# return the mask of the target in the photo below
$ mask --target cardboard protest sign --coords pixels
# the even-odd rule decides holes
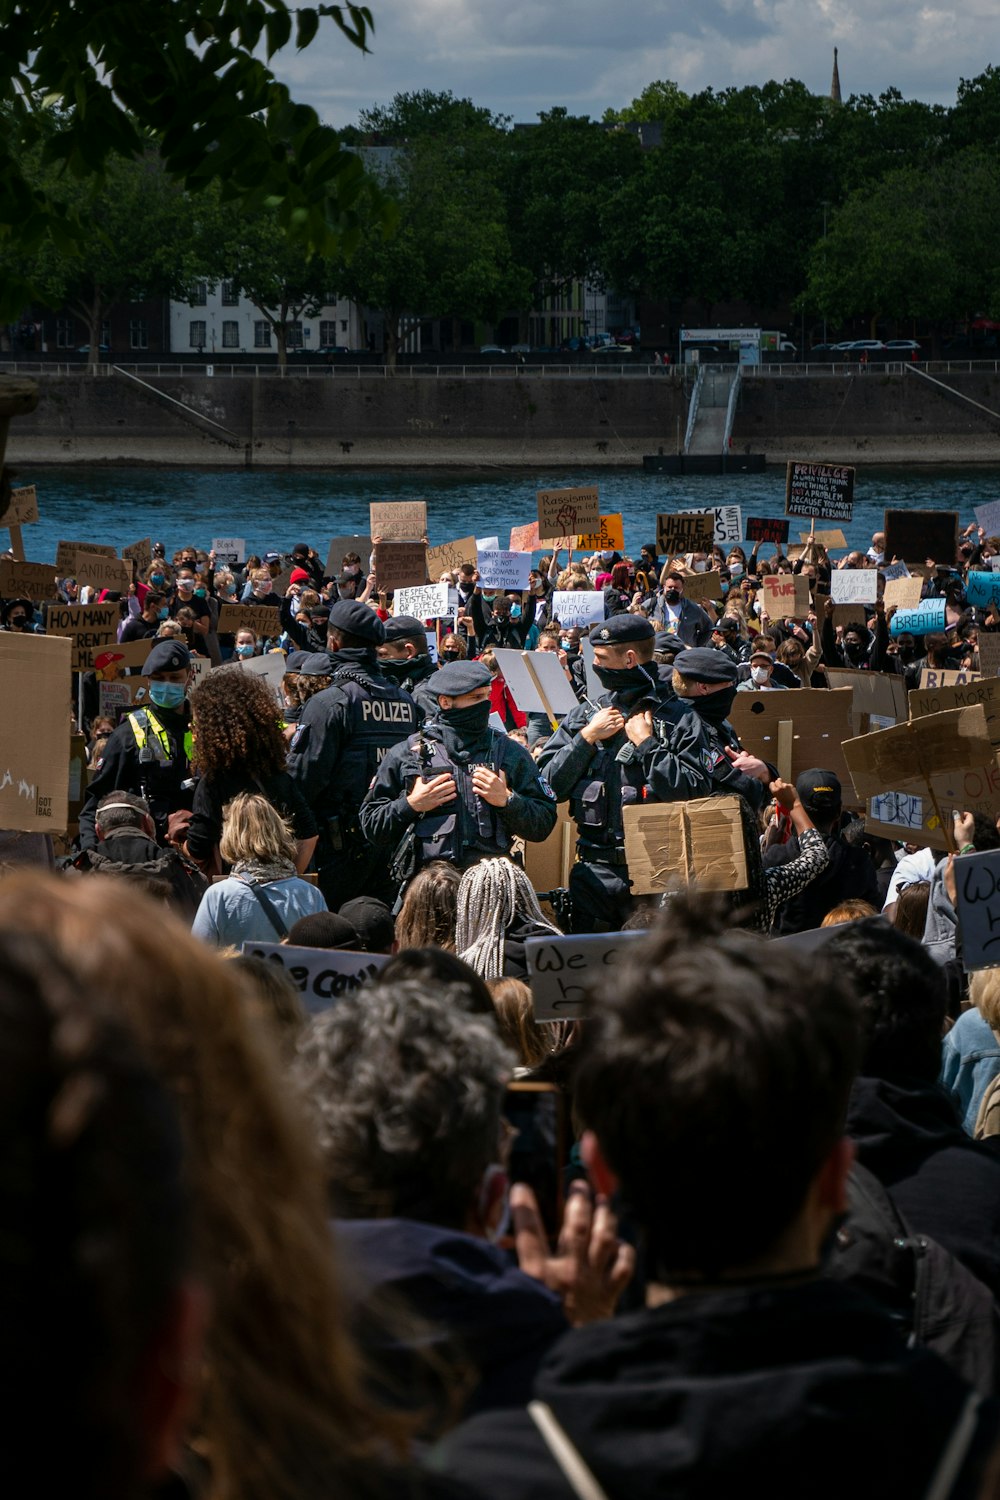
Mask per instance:
[[[537,520],[530,523],[512,527],[510,533],[509,550],[516,551],[532,552],[540,549],[541,545]]]
[[[567,803],[557,805],[557,822],[549,836],[542,842],[523,841],[522,855],[524,871],[536,892],[547,892],[561,887],[568,888],[570,872],[575,859],[576,825],[570,817]]]
[[[343,558],[350,553],[356,554],[360,557],[363,573],[367,574],[372,550],[372,537],[367,534],[347,534],[333,537],[329,544],[324,576],[331,578],[339,578],[343,570]]]
[[[883,598],[886,609],[892,607],[903,610],[910,610],[918,608],[922,597],[923,581],[920,577],[907,576],[886,581]]]
[[[950,687],[958,685],[964,685],[981,680],[981,674],[974,671],[929,668],[923,667],[920,674],[919,688],[935,690],[944,687]]]
[[[77,552],[71,572],[81,586],[88,585],[96,590],[107,589],[123,593],[127,593],[131,579],[131,572],[126,563],[114,556],[110,557],[87,552]]]
[[[929,782],[935,796],[932,801],[927,784],[914,782],[902,790],[885,792],[868,799],[865,821],[867,830],[881,837],[909,842],[919,846],[945,850],[951,846],[945,831],[946,823],[950,835],[952,817],[955,811],[980,812],[992,822],[1000,815],[1000,769],[994,756],[979,767],[963,771],[934,773]]]
[[[536,492],[538,511],[539,536],[543,538],[567,537],[598,529],[600,525],[600,508],[597,488],[586,487],[548,490],[540,490]]]
[[[370,507],[370,529],[372,537],[384,540],[419,541],[427,535],[427,506],[424,500],[412,500],[400,502],[371,502]]]
[[[133,566],[136,574],[140,577],[150,567],[152,560],[152,539],[148,537],[122,548],[122,559]]]
[[[980,672],[983,677],[992,677],[1000,674],[1000,633],[988,632],[980,629],[978,637],[978,646],[980,665]]]
[[[35,523],[39,520],[36,485],[11,488],[9,504],[0,517],[0,527],[9,527]]]
[[[785,514],[850,523],[853,513],[853,496],[856,469],[852,466],[822,463],[813,463],[789,460],[786,467]]]
[[[885,556],[889,559],[897,558],[908,563],[923,563],[929,558],[938,563],[953,564],[957,557],[959,516],[957,511],[887,509],[884,514]]]
[[[603,591],[580,590],[576,591],[554,590],[552,597],[551,616],[565,628],[582,627],[605,620],[605,604]]]
[[[836,603],[860,603],[866,605],[874,605],[877,598],[878,575],[876,569],[849,569],[835,568],[831,574],[830,598]]]
[[[657,515],[657,544],[659,551],[669,559],[683,553],[703,551],[710,551],[714,543],[714,512],[661,513]]]
[[[1000,573],[991,571],[970,571],[967,576],[966,587],[966,595],[968,603],[973,606],[985,608],[1000,601]]]
[[[231,567],[246,562],[246,544],[244,538],[232,538],[220,537],[212,539],[211,550],[214,555],[216,568]],[[123,556],[126,554],[123,548]]]
[[[961,955],[963,968],[968,972],[1000,965],[1000,850],[995,849],[957,856],[953,862],[956,888],[956,908],[962,941]]]
[[[832,689],[850,688],[853,694],[852,717],[854,735],[868,732],[869,725],[866,721],[874,717],[895,722],[909,718],[909,706],[905,679],[898,674],[825,667],[825,673]]]
[[[721,600],[723,595],[721,574],[717,571],[709,570],[703,573],[685,573],[683,592],[685,597],[695,602],[702,603],[705,599]]]
[[[746,524],[746,538],[753,542],[783,544],[788,541],[790,524],[786,518],[773,518],[749,517]]]
[[[252,675],[263,678],[271,688],[279,705],[283,702],[281,687],[286,669],[286,658],[281,651],[273,651],[262,655],[238,660],[239,667]]]
[[[219,609],[217,628],[219,634],[234,634],[242,629],[248,629],[258,636],[268,636],[278,623],[278,611],[268,606],[258,606],[249,604],[222,604]]]
[[[496,551],[501,550],[498,536],[485,537],[475,538],[477,551]]]
[[[242,949],[243,954],[261,958],[273,964],[286,974],[302,997],[304,1007],[311,1014],[319,1013],[344,996],[355,992],[366,982],[376,977],[389,960],[387,955],[337,949],[302,948],[273,943],[244,942]]]
[[[77,605],[50,604],[46,605],[46,631],[49,636],[72,638],[72,668],[75,671],[93,668],[95,654],[117,644],[117,627],[120,619],[119,608],[116,603]]]
[[[146,638],[125,643],[117,642],[105,648],[94,657],[93,667],[99,678],[110,680],[121,676],[127,671],[141,671],[156,642],[154,638]]]
[[[453,592],[446,583],[437,583],[397,590],[394,599],[394,613],[398,615],[408,615],[420,620],[450,617],[455,612],[450,597]]]
[[[624,551],[623,517],[619,512],[611,515],[601,515],[597,527],[586,532],[578,534],[575,540],[577,549],[584,552],[598,552],[604,550]]]
[[[982,528],[987,537],[1000,536],[1000,500],[994,500],[975,507],[974,512],[978,526]]]
[[[713,539],[715,544],[723,546],[739,542],[743,537],[741,508],[739,505],[730,504],[720,506],[703,508],[705,513],[714,515],[714,528]]]
[[[116,556],[115,549],[108,545],[92,543],[84,541],[80,542],[62,540],[58,542],[55,565],[58,577],[72,576],[77,555],[82,552],[93,553],[112,559]]]
[[[8,600],[21,597],[37,602],[50,598],[55,591],[56,571],[54,565],[28,562],[16,562],[0,558],[0,597]]]
[[[532,559],[529,553],[506,551],[480,551],[478,562],[481,586],[509,591],[525,591],[528,587]]]
[[[894,638],[906,632],[918,635],[944,630],[946,621],[946,604],[944,598],[933,598],[922,601],[918,607],[906,610],[897,610],[890,621],[890,633]]]
[[[59,833],[66,830],[68,819],[70,740],[68,705],[71,642],[60,637],[0,631],[0,675],[8,711],[0,715],[0,828],[25,832]],[[25,711],[17,712],[14,705],[22,705]]]
[[[672,803],[644,803],[623,808],[626,861],[633,895],[658,894],[669,889],[693,884],[703,891],[739,891],[747,888],[748,879],[739,800],[729,796]]]
[[[455,572],[464,564],[477,565],[477,550],[476,541],[473,535],[428,548],[427,555],[427,565],[430,578],[435,580],[442,572]]]
[[[859,603],[834,604],[833,622],[834,626],[846,629],[850,626],[867,627],[868,616],[873,613],[872,607]]]
[[[496,648],[494,653],[505,682],[518,708],[523,712],[545,713],[551,720],[577,706],[576,695],[555,652],[518,651],[510,648]]]
[[[843,531],[839,529],[831,530],[818,530],[814,532],[799,532],[799,539],[803,544],[813,543],[824,548],[828,551],[846,549],[847,543]]]
[[[850,783],[841,743],[850,738],[853,694],[849,689],[810,689],[737,693],[729,717],[744,747],[756,756],[775,765],[784,779],[794,781],[802,771],[819,766],[832,770],[845,785],[845,798],[850,796]]]
[[[388,541],[376,543],[374,548],[376,581],[379,590],[392,590],[423,585],[428,582],[427,569],[427,548],[423,543],[407,541]]]
[[[99,702],[99,710],[101,714],[110,717],[117,723],[122,715],[135,706],[145,704],[148,699],[149,678],[139,675],[118,678],[110,681],[102,680],[98,682]]]
[[[986,718],[987,733],[994,749],[1000,748],[1000,677],[956,684],[914,689],[909,692],[909,711],[911,719],[916,720],[924,716],[977,704],[982,705]]]
[[[765,611],[769,619],[775,620],[789,617],[803,619],[810,613],[810,592],[808,578],[802,574],[778,574],[766,576],[762,579]]]
[[[572,1019],[584,1014],[586,1002],[591,989],[614,981],[631,950],[647,936],[644,932],[621,931],[604,934],[527,939],[524,947],[536,1021]]]

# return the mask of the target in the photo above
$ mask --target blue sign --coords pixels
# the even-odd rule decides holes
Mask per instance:
[[[905,610],[898,610],[893,614],[890,626],[890,632],[893,638],[905,633],[922,635],[932,631],[944,631],[946,620],[946,604],[943,598],[925,600],[916,608]]]
[[[992,571],[970,571],[967,578],[966,595],[968,602],[973,606],[986,607],[993,603],[1000,602],[1000,574]]]

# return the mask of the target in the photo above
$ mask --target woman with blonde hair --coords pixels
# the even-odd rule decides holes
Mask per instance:
[[[42,936],[56,960],[65,963],[96,1014],[123,1018],[178,1106],[184,1139],[186,1180],[192,1201],[193,1271],[209,1291],[209,1314],[200,1398],[192,1433],[192,1491],[205,1500],[313,1500],[409,1493],[408,1476],[387,1474],[387,1458],[399,1430],[372,1410],[364,1394],[335,1269],[325,1184],[314,1141],[284,1080],[278,1050],[249,1015],[239,974],[199,946],[173,917],[122,884],[110,898],[108,883],[15,874],[0,882],[0,926]]]
[[[455,944],[459,956],[487,981],[507,976],[526,978],[523,942],[528,937],[563,935],[560,929],[547,921],[539,906],[536,894],[524,871],[507,858],[485,859],[462,874],[457,897]]]
[[[193,935],[218,946],[248,942],[279,942],[299,917],[328,908],[319,888],[295,875],[297,848],[291,826],[262,794],[240,793],[225,808],[220,851],[222,859],[231,866],[231,875],[206,889],[192,926]]]

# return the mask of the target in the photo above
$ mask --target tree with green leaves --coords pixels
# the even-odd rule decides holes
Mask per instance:
[[[607,124],[642,123],[657,123],[668,125],[679,110],[689,102],[689,97],[671,80],[658,80],[647,85],[631,103],[617,110],[608,107],[603,116],[603,122]]]

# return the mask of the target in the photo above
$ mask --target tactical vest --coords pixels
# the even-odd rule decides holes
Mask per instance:
[[[347,666],[334,674],[331,686],[337,688],[345,707],[345,747],[337,765],[335,780],[324,796],[323,812],[341,815],[355,815],[387,751],[418,728],[419,713],[410,698],[394,684],[385,679],[371,677]]]
[[[458,795],[455,801],[419,819],[414,828],[419,849],[418,867],[434,860],[445,860],[460,867],[481,856],[507,856],[512,842],[499,817],[499,811],[479,797],[472,787],[472,773],[477,765],[486,765],[498,775],[503,763],[503,738],[492,732],[488,757],[462,763],[452,759],[445,744],[429,735],[424,736],[420,775],[427,780],[442,774],[452,774]],[[410,750],[420,757],[421,743],[420,738],[410,741]]]
[[[624,845],[624,830],[622,808],[643,800],[645,795],[645,780],[641,765],[637,760],[625,763],[617,760],[618,751],[631,743],[623,731],[612,740],[599,742],[595,748],[596,752],[585,774],[572,788],[569,798],[570,813],[576,822],[582,843],[606,849],[622,849]]]
[[[189,777],[193,748],[193,738],[190,728],[185,730],[180,748],[150,707],[128,713],[127,720],[136,744],[142,793],[148,802],[155,821],[161,826],[169,813],[191,804],[191,796],[181,793],[181,783]]]

